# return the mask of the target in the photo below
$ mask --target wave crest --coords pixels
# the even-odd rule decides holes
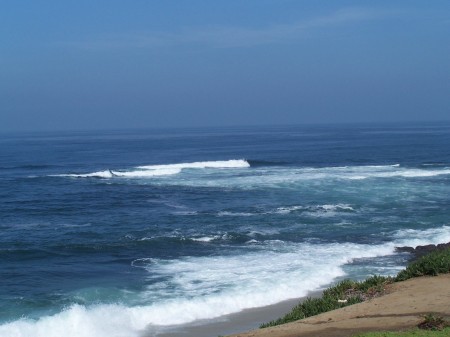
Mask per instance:
[[[65,174],[53,175],[51,176],[81,178],[99,178],[108,179],[116,177],[129,178],[144,178],[162,176],[167,176],[179,174],[183,169],[218,169],[241,168],[247,168],[251,166],[247,161],[243,159],[238,160],[216,161],[195,162],[163,165],[139,166],[131,170],[107,170],[81,174]]]
[[[144,299],[154,297],[155,292],[163,299],[157,302],[147,301],[148,305],[128,306],[121,304],[102,304],[91,306],[74,305],[57,314],[34,320],[23,319],[0,325],[0,336],[29,337],[58,337],[62,335],[66,337],[137,337],[147,328],[168,325],[182,324],[201,319],[210,319],[249,308],[265,306],[292,298],[306,296],[307,292],[317,290],[345,274],[342,267],[356,259],[380,257],[393,254],[397,245],[414,246],[427,243],[440,243],[444,240],[450,240],[450,225],[424,230],[405,229],[394,232],[390,235],[393,241],[377,245],[358,244],[354,243],[330,244],[289,243],[275,240],[266,243],[269,249],[233,256],[187,257],[175,260],[144,258],[133,261],[133,266],[147,270],[149,274],[162,276],[165,280],[151,286],[139,295]],[[208,241],[209,237],[199,237],[200,240]]]
[[[161,165],[138,166],[137,169],[153,170],[176,169],[194,169],[217,168],[246,168],[251,166],[247,161],[243,159],[238,160],[216,161],[195,162],[163,165]]]

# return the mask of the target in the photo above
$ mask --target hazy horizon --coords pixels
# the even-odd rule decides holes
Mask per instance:
[[[423,2],[419,1],[369,1],[311,2],[284,0],[242,1],[140,2],[101,1],[94,3],[83,0],[75,3],[45,2],[46,3],[5,1],[0,17],[0,79],[0,132],[12,132],[172,128],[196,128],[226,126],[428,122],[450,121],[450,19],[450,3],[446,1]]]

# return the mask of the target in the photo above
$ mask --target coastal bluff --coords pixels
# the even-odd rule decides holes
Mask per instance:
[[[294,322],[276,326],[228,336],[230,337],[350,337],[362,332],[371,331],[397,331],[416,327],[423,319],[425,314],[434,313],[440,316],[450,318],[450,274],[444,274],[437,276],[427,276],[415,278],[389,285],[386,294],[368,301],[335,310]]]

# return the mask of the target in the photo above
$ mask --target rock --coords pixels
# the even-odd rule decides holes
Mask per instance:
[[[403,246],[401,247],[395,247],[395,251],[398,252],[402,253],[400,252],[414,253],[415,249],[415,248],[407,246]]]
[[[433,251],[445,249],[450,248],[450,241],[449,243],[445,243],[436,245],[430,244],[431,245],[417,246],[416,248],[412,247],[405,246],[401,247],[395,247],[395,251],[400,253],[403,252],[410,253],[412,256],[411,260],[416,260],[421,257]]]

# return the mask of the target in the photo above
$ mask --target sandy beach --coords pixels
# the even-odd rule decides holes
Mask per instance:
[[[424,277],[416,278],[390,285],[385,295],[368,301],[325,313],[287,324],[232,335],[232,337],[295,337],[309,336],[322,337],[343,337],[352,336],[363,331],[401,330],[415,327],[422,321],[425,314],[431,313],[450,318],[450,273],[434,277]]]
[[[147,328],[146,332],[143,336],[148,337],[156,336],[161,337],[189,337],[193,336],[198,337],[213,337],[239,333],[243,331],[248,331],[256,328],[262,324],[272,320],[277,317],[282,315],[288,312],[296,305],[307,298],[307,297],[302,297],[281,302],[273,305],[257,308],[248,309],[235,313],[219,317],[215,319],[204,320],[197,321],[193,323],[183,324],[176,326],[163,327],[161,326]],[[322,295],[321,291],[308,293],[308,297],[318,297]]]

